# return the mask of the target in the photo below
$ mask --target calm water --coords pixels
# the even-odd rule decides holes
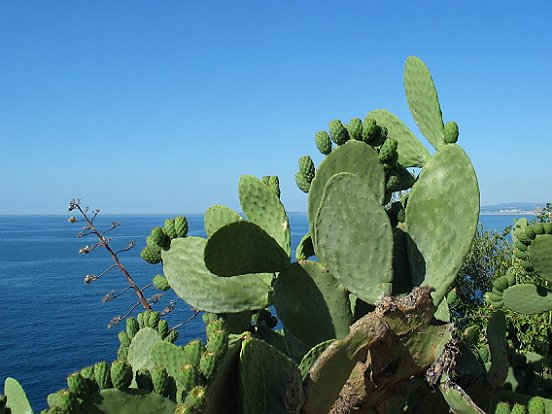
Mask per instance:
[[[0,331],[0,391],[5,377],[12,376],[22,383],[36,412],[46,407],[46,395],[65,386],[65,379],[68,374],[102,359],[114,360],[118,346],[117,333],[122,327],[105,328],[114,316],[125,313],[135,302],[135,295],[129,292],[113,301],[101,304],[100,300],[109,290],[120,291],[127,286],[122,276],[114,270],[91,285],[83,285],[83,276],[92,273],[98,274],[113,263],[106,253],[99,249],[86,256],[77,254],[80,247],[92,243],[92,239],[77,239],[78,224],[69,225],[64,216],[0,216],[0,292],[5,323]],[[166,216],[132,216],[104,217],[100,215],[95,221],[99,228],[107,228],[114,219],[122,224],[113,233],[112,247],[123,248],[132,239],[138,244],[133,251],[121,255],[121,259],[138,284],[143,286],[149,283],[153,275],[163,272],[160,265],[151,266],[138,256],[152,227],[163,225]],[[193,314],[188,306],[171,293],[167,293],[155,307],[161,311],[171,300],[178,299],[176,308],[167,318],[171,326],[189,318]],[[292,243],[295,248],[307,228],[306,215],[301,213],[291,213],[290,218],[292,233]],[[202,320],[198,318],[181,328],[178,343],[184,343],[193,338],[203,336]],[[499,231],[512,223],[512,216],[481,216],[483,228]],[[204,236],[202,215],[189,215],[190,235]],[[152,295],[158,292],[152,288],[145,292]]]

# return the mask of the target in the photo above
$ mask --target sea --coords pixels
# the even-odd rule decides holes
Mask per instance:
[[[113,269],[91,284],[84,284],[84,275],[101,273],[113,264],[105,249],[97,248],[87,255],[79,254],[79,249],[95,244],[92,237],[77,237],[83,223],[68,223],[68,216],[0,216],[0,364],[0,395],[5,378],[14,377],[23,385],[35,413],[47,407],[46,396],[66,386],[65,380],[68,374],[101,360],[111,361],[116,358],[116,351],[119,345],[117,333],[124,328],[124,321],[109,328],[111,320],[128,312],[137,302],[136,294],[128,290],[126,281],[117,269]],[[156,226],[162,226],[167,216],[153,215],[124,215],[112,217],[99,214],[93,223],[100,229],[109,229],[114,221],[121,225],[106,234],[112,238],[110,245],[117,250],[124,250],[132,240],[137,244],[134,248],[119,255],[122,262],[140,287],[149,285],[153,276],[162,273],[161,265],[151,265],[143,261],[139,254],[151,229]],[[174,308],[166,317],[171,327],[183,323],[177,344],[183,344],[194,338],[204,338],[203,322],[186,303],[169,291],[156,301],[155,310]],[[289,213],[292,243],[294,249],[308,228],[306,213]],[[500,232],[513,223],[514,216],[496,215],[482,215],[479,220],[484,229]],[[189,235],[205,237],[202,214],[188,215]],[[160,292],[149,286],[143,293],[152,299]],[[117,296],[110,301],[101,301],[106,296]]]

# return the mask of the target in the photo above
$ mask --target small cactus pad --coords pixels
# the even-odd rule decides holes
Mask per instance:
[[[418,127],[435,149],[439,149],[445,144],[444,137],[444,127],[442,119],[442,115],[434,83],[430,73],[425,64],[417,57],[411,56],[405,61],[404,76],[404,87],[409,109]]]
[[[150,370],[154,368],[155,365],[153,359],[151,350],[156,343],[162,341],[162,339],[154,328],[144,327],[138,332],[133,339],[128,351],[127,362],[132,365],[134,371],[141,369],[146,369]]]
[[[442,382],[439,386],[439,390],[450,407],[452,412],[459,414],[487,414],[477,406],[470,397],[460,386],[449,380],[447,374],[443,374]]]
[[[221,228],[210,237],[207,241],[204,254],[206,268],[212,273],[223,277],[257,273],[282,271],[290,265],[290,259],[288,253],[261,227],[251,222],[242,221],[229,224]]]
[[[542,234],[537,236],[536,236],[529,246],[527,251],[529,255],[531,264],[532,264],[535,272],[541,277],[549,282],[552,282],[552,235],[548,234]]]
[[[243,341],[240,356],[240,378],[243,392],[242,394],[244,414],[272,413],[299,413],[303,400],[303,393],[300,372],[294,363],[285,355],[263,341],[252,338]]]
[[[240,179],[238,187],[240,202],[242,210],[250,222],[255,223],[268,233],[281,247],[289,256],[291,253],[289,220],[284,207],[279,198],[274,192],[259,179],[251,175],[243,175]]]
[[[6,413],[15,414],[32,414],[32,409],[24,391],[22,387],[18,381],[10,377],[7,377],[4,384],[4,394],[7,398],[6,407],[11,411],[5,411]]]
[[[227,224],[234,222],[243,220],[239,214],[233,210],[227,207],[220,205],[211,205],[206,211],[204,215],[204,222],[205,232],[207,235],[209,237],[219,229]]]
[[[123,390],[113,389],[106,389],[84,401],[79,409],[79,413],[106,413],[129,414],[145,413],[168,414],[175,413],[176,403],[163,396],[139,389],[127,389]]]
[[[299,243],[296,249],[296,260],[305,260],[310,257],[315,255],[314,248],[310,232],[309,230],[302,238]]]
[[[271,274],[243,275],[230,278],[220,278],[207,270],[203,259],[206,240],[198,237],[188,237],[183,239],[175,239],[170,250],[163,253],[164,259],[164,273],[174,291],[191,306],[208,312],[219,313],[234,313],[246,310],[253,310],[265,308],[270,305],[269,296],[271,289],[271,282],[273,277]]]
[[[334,342],[334,339],[330,339],[316,345],[307,352],[302,359],[298,367],[300,371],[303,381],[307,376],[308,372],[314,363],[323,352],[328,348],[330,344]]]
[[[324,155],[328,155],[332,150],[332,143],[330,137],[326,131],[320,131],[315,134],[315,143],[318,150]]]
[[[324,192],[326,184],[331,177],[337,173],[346,172],[352,173],[367,180],[370,185],[370,189],[376,196],[379,202],[383,202],[385,191],[385,175],[383,165],[380,164],[378,155],[376,151],[368,145],[363,142],[355,141],[350,141],[347,144],[335,149],[331,154],[326,157],[320,165],[309,191],[308,210],[308,217],[310,225],[310,229],[314,242],[316,239],[316,235],[314,231],[314,223]]]
[[[342,145],[350,139],[349,134],[347,130],[339,120],[334,120],[329,123],[329,133],[332,141],[338,145]]]
[[[542,287],[539,287],[532,284],[519,284],[507,288],[503,293],[502,301],[505,307],[516,312],[524,314],[533,314],[546,312],[552,309],[552,292]]]
[[[459,133],[459,128],[457,123],[453,121],[449,122],[447,122],[444,127],[444,139],[445,143],[449,144],[451,143],[455,143],[458,141]]]
[[[432,295],[436,305],[442,300],[462,265],[472,243],[479,217],[479,191],[476,177],[471,162],[463,150],[455,144],[449,144],[444,147],[425,165],[409,197],[406,209],[406,226],[409,237],[408,252],[414,286],[428,285],[436,289]]]
[[[431,157],[429,152],[403,122],[393,114],[384,110],[376,110],[369,113],[367,117],[374,119],[378,124],[387,128],[389,137],[397,141],[398,145],[398,155],[399,153],[398,163],[405,167],[422,167]]]
[[[297,338],[310,347],[330,338],[341,338],[349,332],[349,325],[353,322],[347,290],[318,262],[302,261],[292,265],[289,269],[280,273],[274,285],[273,301],[278,315],[288,330]]]
[[[327,183],[323,198],[315,222],[315,250],[320,261],[342,285],[352,293],[367,303],[375,304],[382,294],[387,295],[391,294],[393,273],[392,264],[392,255],[393,237],[388,216],[371,190],[371,181],[349,173],[341,173],[333,176]]]

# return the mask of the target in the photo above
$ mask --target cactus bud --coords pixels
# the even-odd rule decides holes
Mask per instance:
[[[361,141],[362,139],[362,128],[363,128],[361,119],[357,118],[353,118],[350,122],[346,127],[350,137],[352,139]]]
[[[132,381],[133,377],[133,373],[132,368],[129,364],[124,361],[118,360],[112,362],[111,369],[111,378],[114,388],[121,389],[129,387]]]
[[[204,348],[202,342],[199,340],[194,340],[189,342],[182,348],[185,356],[186,360],[190,364],[198,369],[200,361]]]
[[[190,364],[185,364],[180,370],[178,378],[178,382],[181,387],[187,392],[197,385],[199,381],[198,374],[197,370]]]
[[[181,238],[186,237],[186,236],[188,232],[188,222],[186,217],[182,216],[177,216],[174,220],[175,229],[177,237]]]
[[[545,222],[544,224],[543,222],[543,227],[546,234],[552,234],[552,222]]]
[[[458,125],[456,122],[452,121],[451,122],[447,122],[444,126],[444,139],[445,143],[449,144],[456,143],[458,140],[459,134],[459,130]]]
[[[510,414],[525,414],[527,413],[526,408],[524,405],[517,403],[515,403],[512,408],[510,412]]]
[[[160,248],[156,245],[146,245],[146,246],[141,252],[141,256],[143,260],[151,264],[156,264],[160,262],[161,262],[161,248]]]
[[[206,350],[215,354],[217,358],[223,355],[226,351],[228,347],[228,336],[224,330],[219,330],[211,333],[212,334],[208,337],[208,341],[206,345]]]
[[[126,361],[128,357],[129,347],[127,346],[120,346],[117,352],[117,358],[121,360],[125,360]]]
[[[179,333],[177,330],[173,329],[174,330],[170,330],[164,340],[168,342],[173,343],[178,339]]]
[[[94,367],[94,375],[96,382],[101,389],[111,388],[112,384],[110,374],[110,368],[109,364],[105,361],[101,361],[96,363]]]
[[[263,183],[264,183],[276,194],[279,199],[281,194],[279,183],[279,178],[276,176],[264,176],[262,179]]]
[[[532,240],[535,239],[536,235],[536,233],[532,226],[528,226],[526,227],[525,228],[525,234],[528,238]]]
[[[363,122],[362,136],[362,140],[370,145],[373,140],[378,132],[378,128],[375,120],[370,118],[366,117]]]
[[[170,238],[165,233],[161,227],[154,227],[151,232],[149,236],[147,237],[146,241],[148,245],[155,245],[163,249],[168,249],[170,246]]]
[[[163,233],[171,240],[177,237],[177,236],[174,219],[166,219],[164,223],[163,229]]]
[[[350,139],[349,134],[347,130],[339,120],[334,120],[329,123],[329,129],[331,140],[338,145],[342,145]]]
[[[169,330],[169,326],[168,321],[164,320],[160,320],[157,327],[158,332],[161,338],[163,339],[168,336]]]
[[[307,178],[302,174],[298,171],[295,175],[295,180],[296,184],[300,190],[306,193],[308,193],[308,192],[310,188],[310,183]]]
[[[206,403],[207,398],[206,393],[205,387],[199,386],[195,386],[189,393],[185,400],[184,405],[189,407],[191,413],[201,413]]]
[[[165,276],[161,275],[155,275],[152,281],[153,284],[156,289],[163,291],[170,289],[170,286]]]
[[[306,155],[301,157],[300,157],[298,162],[299,166],[299,173],[303,175],[307,180],[310,184],[315,175],[315,169],[314,164],[310,156]]]
[[[67,413],[73,413],[77,410],[79,403],[76,395],[68,390],[61,390],[57,392],[49,395],[48,394],[47,401],[49,406],[53,408],[58,408]]]
[[[69,375],[67,378],[68,389],[73,393],[79,397],[88,395],[89,391],[88,380],[84,378],[80,372],[76,372]]]
[[[543,398],[539,397],[534,397],[529,400],[528,407],[529,414],[544,414],[546,413],[546,409],[545,404]]]
[[[320,131],[315,134],[315,143],[318,150],[324,155],[328,155],[332,150],[332,143],[330,137],[326,131]]]
[[[206,351],[201,356],[199,368],[204,377],[209,381],[213,379],[216,371],[217,365],[217,356],[214,352]]]
[[[513,244],[514,244],[514,246],[517,250],[525,252],[527,251],[527,245],[523,243],[516,239]]]
[[[542,234],[546,233],[545,232],[543,223],[541,223],[540,222],[532,225],[534,231],[537,235]]]
[[[165,396],[167,396],[169,388],[169,378],[168,374],[166,370],[162,368],[157,368],[152,370],[151,375],[153,386],[153,391],[158,394]]]
[[[382,163],[389,164],[393,164],[397,161],[398,157],[397,149],[398,145],[398,142],[392,138],[387,138],[381,147],[379,153],[379,158]]]
[[[140,329],[140,325],[137,319],[133,318],[134,317],[129,317],[126,321],[126,332],[129,339],[132,339]]]
[[[126,347],[130,346],[131,340],[128,335],[126,331],[120,331],[118,334],[118,338],[122,346],[126,346]]]
[[[144,321],[146,327],[149,327],[156,330],[160,319],[159,314],[158,312],[152,311],[147,311],[145,312]]]
[[[506,402],[499,402],[496,406],[494,413],[497,414],[510,414],[510,407],[508,403]]]

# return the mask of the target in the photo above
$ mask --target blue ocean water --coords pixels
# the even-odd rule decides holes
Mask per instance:
[[[6,376],[14,377],[22,383],[36,413],[46,407],[46,395],[66,386],[65,377],[74,371],[103,359],[110,361],[115,359],[118,346],[117,333],[123,325],[108,330],[107,325],[114,316],[124,314],[136,301],[136,296],[129,292],[113,301],[103,303],[99,300],[109,291],[121,292],[126,286],[125,278],[115,270],[90,285],[83,285],[83,275],[100,273],[112,264],[111,258],[101,248],[88,255],[78,255],[79,248],[94,242],[91,238],[76,238],[80,223],[69,224],[65,216],[0,216],[0,293],[4,324],[0,331],[0,390]],[[94,223],[100,228],[108,228],[114,219],[122,225],[112,232],[112,247],[123,249],[131,239],[137,242],[135,249],[121,255],[121,260],[140,286],[146,286],[155,274],[162,273],[161,265],[151,266],[138,256],[152,227],[163,225],[166,216],[130,216],[108,217],[100,214]],[[173,294],[167,292],[156,305],[157,310],[163,309],[172,300],[177,300],[176,309],[166,317],[172,327],[194,315],[190,308]],[[308,227],[305,213],[289,213],[292,232],[292,246],[296,246]],[[181,328],[178,343],[182,344],[193,338],[204,336],[201,318],[196,318]],[[483,228],[499,231],[512,224],[513,216],[481,216]],[[202,215],[188,215],[191,235],[204,236]],[[159,292],[150,287],[145,293],[152,295]]]

